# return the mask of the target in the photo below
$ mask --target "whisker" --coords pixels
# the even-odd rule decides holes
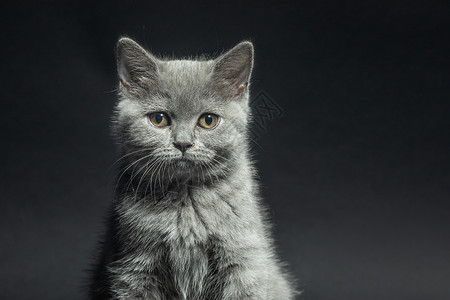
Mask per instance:
[[[118,186],[118,185],[120,182],[122,177],[128,170],[129,169],[134,165],[138,163],[142,160],[152,155],[150,154],[148,155],[143,157],[131,163],[125,167],[123,171],[121,171],[121,173],[116,183],[115,189],[117,190]]]
[[[131,175],[127,183],[128,183],[127,188],[125,192],[128,192],[128,190],[132,184],[135,177],[144,169],[148,162],[147,162],[136,172],[135,172],[137,165],[137,163],[133,168]],[[153,154],[149,154],[149,155],[142,157],[144,158],[148,158]],[[139,159],[142,160],[142,159],[143,158]],[[152,161],[152,159],[149,160]],[[133,190],[134,192],[134,189]]]
[[[108,173],[118,162],[127,157],[134,154],[146,151],[151,151],[151,149],[147,148],[146,149],[142,149],[134,151],[130,153],[128,153],[124,155],[118,159],[107,169],[105,173]]]
[[[140,179],[136,189],[136,194],[139,190],[139,188],[142,182],[142,181],[147,175],[151,170],[156,163],[157,161],[157,159],[154,159],[148,163],[146,169]],[[145,198],[146,194],[144,191],[144,196]]]
[[[159,160],[157,160],[155,166],[153,167],[153,171],[150,177],[150,179],[147,184],[144,192],[145,196],[147,194],[147,190],[150,185],[150,191],[151,193],[154,192],[155,188],[153,186],[153,176],[155,175],[155,171],[159,166],[162,162]],[[149,195],[152,197],[156,197],[156,193]]]

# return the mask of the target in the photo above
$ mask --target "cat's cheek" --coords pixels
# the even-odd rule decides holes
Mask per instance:
[[[171,138],[170,129],[168,128],[148,128],[147,133],[146,140],[157,146],[162,147],[171,144]]]

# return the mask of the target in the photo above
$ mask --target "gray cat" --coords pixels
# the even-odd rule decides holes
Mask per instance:
[[[90,291],[92,299],[272,299],[276,300],[293,299],[295,291],[275,256],[264,211],[261,206],[254,168],[250,159],[247,134],[250,117],[249,98],[249,81],[253,65],[253,46],[249,41],[242,42],[226,53],[213,60],[166,60],[158,59],[129,38],[120,38],[117,47],[117,60],[120,83],[120,95],[113,119],[113,129],[123,156],[120,161],[122,169],[117,182],[116,194],[101,255],[97,264]]]

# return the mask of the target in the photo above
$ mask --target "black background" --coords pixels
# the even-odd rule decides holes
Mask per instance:
[[[450,299],[450,243],[449,239],[450,185],[449,53],[450,5],[444,2],[323,2],[243,4],[177,4],[158,5],[126,1],[108,4],[42,3],[2,4],[0,16],[1,32],[1,94],[0,289],[2,299],[83,299],[82,283],[103,226],[102,221],[111,200],[114,171],[107,171],[118,157],[108,130],[117,82],[114,54],[115,44],[120,35],[129,35],[155,53],[183,56],[222,52],[243,39],[251,39],[255,44],[256,61],[251,92],[265,91],[284,111],[283,117],[270,121],[254,146],[265,197],[275,224],[274,232],[280,255],[289,265],[304,292],[303,299],[409,299]]]

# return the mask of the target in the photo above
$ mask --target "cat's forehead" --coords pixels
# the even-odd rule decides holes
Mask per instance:
[[[171,60],[167,61],[162,61],[159,66],[159,74],[162,84],[169,85],[167,84],[173,85],[173,88],[178,88],[187,87],[193,85],[200,85],[205,83],[209,78],[211,74],[213,63],[211,60],[207,61],[185,60]]]
[[[159,89],[163,90],[168,97],[166,104],[175,110],[192,111],[201,110],[203,105],[207,102],[208,95],[211,95],[212,91],[209,84],[213,65],[213,61],[178,60],[174,60],[170,61],[165,61],[160,64],[159,73]]]

